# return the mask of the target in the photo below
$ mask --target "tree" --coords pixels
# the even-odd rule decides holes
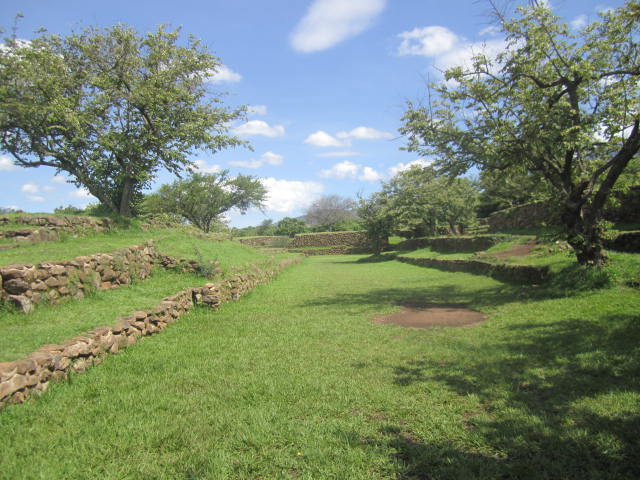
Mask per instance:
[[[238,209],[243,214],[251,207],[261,207],[267,193],[266,189],[260,181],[250,176],[239,175],[234,178],[228,178],[228,171],[224,170],[218,174],[204,174],[194,173],[190,178],[178,180],[169,185],[164,185],[158,190],[159,200],[162,210],[182,217],[205,232],[209,232],[214,224],[221,221],[222,214],[234,208]]]
[[[388,197],[380,192],[376,192],[367,199],[360,198],[358,212],[368,237],[372,243],[372,247],[375,255],[380,255],[385,247],[388,243],[388,238],[391,234],[393,225],[393,219],[388,208]]]
[[[16,164],[25,167],[49,166],[68,173],[76,186],[82,186],[113,211],[125,216],[131,216],[143,189],[148,187],[160,168],[176,174],[193,165],[188,158],[190,154],[202,150],[214,152],[244,143],[227,133],[230,122],[242,116],[243,110],[223,107],[220,96],[208,92],[208,80],[221,66],[220,61],[205,50],[197,39],[190,37],[186,46],[179,46],[179,30],[168,31],[162,26],[154,32],[141,36],[131,27],[118,25],[103,30],[89,28],[66,37],[44,34],[28,42],[10,37],[0,49],[0,149],[12,155]]]
[[[275,230],[275,234],[278,235],[293,237],[297,234],[304,233],[310,230],[309,229],[305,221],[299,218],[285,217],[278,222]]]
[[[329,195],[321,197],[317,200],[307,209],[305,217],[307,223],[312,226],[316,226],[329,231],[333,230],[334,225],[344,221],[352,220],[357,218],[357,204],[354,200],[338,195]]]
[[[528,8],[519,8],[514,19],[499,18],[508,43],[505,51],[493,59],[481,54],[476,55],[470,67],[458,67],[448,70],[445,75],[447,82],[431,86],[430,105],[424,106],[408,105],[401,132],[408,137],[408,149],[423,155],[436,155],[438,167],[450,173],[461,173],[474,166],[484,170],[507,171],[512,168],[524,168],[549,183],[559,201],[568,242],[573,247],[579,264],[602,266],[606,258],[601,239],[601,217],[603,208],[617,181],[640,148],[640,50],[637,42],[640,26],[640,2],[629,0],[623,7],[603,13],[599,21],[574,34],[540,1],[533,0]]]
[[[415,166],[399,173],[388,182],[383,184],[382,191],[375,193],[364,209],[361,202],[360,216],[365,215],[364,222],[368,231],[372,228],[394,233],[408,238],[412,238],[442,234],[459,234],[476,223],[475,209],[478,196],[478,189],[474,182],[466,178],[451,178],[441,175],[431,166]]]

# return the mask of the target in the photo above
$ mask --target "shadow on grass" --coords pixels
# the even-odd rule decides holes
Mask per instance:
[[[516,335],[490,342],[482,348],[495,353],[478,355],[477,349],[459,352],[460,360],[444,364],[416,359],[394,367],[395,385],[407,386],[426,381],[442,382],[459,395],[477,395],[483,410],[462,415],[461,420],[490,452],[463,451],[450,445],[427,445],[414,440],[407,432],[387,433],[387,442],[396,448],[406,464],[406,478],[590,478],[623,479],[640,478],[640,409],[636,395],[640,392],[640,319],[638,315],[616,315],[593,321],[569,319],[547,324],[514,326]]]

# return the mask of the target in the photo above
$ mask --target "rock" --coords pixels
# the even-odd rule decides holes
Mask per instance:
[[[3,286],[4,290],[10,294],[19,295],[25,293],[29,288],[29,283],[25,279],[19,278],[13,278],[8,280],[3,280]]]
[[[26,314],[31,313],[34,309],[33,303],[25,296],[21,295],[9,295],[9,299],[14,306],[15,306],[21,311]]]

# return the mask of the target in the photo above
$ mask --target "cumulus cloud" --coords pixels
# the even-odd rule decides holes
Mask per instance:
[[[320,183],[311,181],[298,181],[278,180],[271,177],[262,179],[261,180],[268,192],[267,199],[265,203],[265,209],[269,211],[284,213],[289,213],[297,210],[306,208],[319,198],[324,190],[324,186]]]
[[[27,196],[28,200],[35,202],[44,202],[45,200],[45,198],[41,196],[33,195],[29,195]]]
[[[267,115],[267,106],[263,105],[255,105],[251,106],[247,106],[247,114],[250,115],[263,115],[261,116]]]
[[[3,156],[0,156],[0,171],[15,171],[20,170],[18,166],[14,164],[13,160],[9,157],[5,155],[1,155]]]
[[[296,51],[307,53],[325,50],[330,48],[347,39],[359,34],[371,26],[376,18],[385,8],[386,0],[315,0],[309,8],[306,14],[298,24],[291,35],[290,40],[292,46]]]
[[[370,167],[361,165],[348,161],[344,161],[334,165],[329,169],[321,170],[318,175],[322,178],[343,180],[346,179],[354,179],[372,182],[374,182],[382,179],[382,175]]]
[[[67,182],[67,178],[66,178],[61,175],[55,175],[55,176],[51,178],[51,183],[62,184],[68,183]]]
[[[223,83],[234,83],[238,82],[242,80],[242,76],[232,70],[227,66],[223,64],[218,67],[215,71],[210,74],[207,80],[210,83],[216,84]]]
[[[39,192],[40,188],[37,184],[31,183],[27,183],[22,186],[21,189],[22,192],[27,193],[34,194]]]
[[[259,159],[255,159],[246,161],[231,161],[228,163],[232,166],[249,168],[250,169],[256,169],[261,167],[266,164],[274,166],[282,165],[284,157],[281,155],[271,152],[265,152]]]
[[[402,56],[411,55],[424,56],[433,59],[433,63],[436,68],[444,70],[457,66],[470,66],[473,56],[482,53],[490,57],[494,57],[499,53],[504,50],[506,45],[504,39],[500,38],[491,39],[481,42],[472,42],[458,35],[445,27],[439,26],[429,26],[404,32],[398,35],[401,40],[397,53]],[[489,33],[486,28],[482,33]]]
[[[393,138],[393,135],[391,133],[380,131],[369,127],[361,126],[354,129],[349,132],[338,132],[336,135],[338,138],[346,140],[353,139],[386,139]]]
[[[389,168],[388,172],[390,176],[394,176],[399,173],[403,171],[407,170],[415,166],[426,167],[432,164],[432,162],[428,160],[422,159],[418,159],[408,163],[399,163],[394,166]]]
[[[268,123],[261,120],[251,120],[233,129],[233,133],[240,136],[257,136],[259,135],[269,137],[277,137],[285,135],[285,129],[283,125],[270,126]]]
[[[74,191],[69,194],[70,197],[83,200],[87,200],[95,198],[86,188],[81,188]]]
[[[196,171],[203,174],[211,174],[220,172],[223,169],[219,165],[215,164],[209,164],[203,160],[197,160],[193,162]]]
[[[306,138],[304,142],[315,146],[322,147],[341,147],[345,145],[343,142],[323,131],[317,131]]]

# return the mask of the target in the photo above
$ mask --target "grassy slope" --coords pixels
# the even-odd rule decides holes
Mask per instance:
[[[237,303],[226,305],[218,312],[196,310],[159,336],[149,338],[66,384],[55,384],[45,396],[0,412],[0,464],[5,478],[205,478],[218,479],[297,478],[314,479],[433,478],[636,478],[640,475],[638,439],[640,295],[633,289],[611,289],[554,299],[530,299],[531,289],[512,288],[487,278],[441,272],[393,262],[354,263],[354,257],[311,257]],[[489,321],[473,328],[417,330],[371,324],[371,314],[396,310],[398,301],[417,296],[439,301],[467,303],[492,315]]]
[[[134,310],[150,308],[158,304],[160,300],[189,286],[198,286],[208,281],[199,275],[167,272],[157,268],[151,278],[116,290],[98,292],[84,299],[67,301],[58,306],[37,308],[34,313],[27,315],[0,308],[0,362],[18,359],[44,344],[57,343],[98,326],[114,324],[118,316],[130,314]],[[236,266],[265,259],[265,255],[252,248],[230,241],[219,242],[194,238],[180,230],[162,230],[149,233],[138,230],[127,230],[116,233],[98,234],[80,238],[69,238],[65,243],[54,242],[27,246],[6,252],[0,252],[0,265],[6,265],[13,261],[30,262],[70,259],[78,255],[102,252],[110,252],[154,238],[161,252],[183,258],[198,259],[195,246],[204,260],[218,260],[224,268]]]

